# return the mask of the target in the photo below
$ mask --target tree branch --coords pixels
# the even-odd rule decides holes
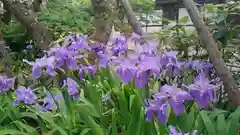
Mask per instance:
[[[52,36],[47,29],[36,20],[36,16],[33,13],[26,9],[26,7],[22,4],[18,2],[13,2],[13,0],[1,0],[7,7],[12,13],[23,25],[24,26],[31,32],[33,38],[36,42],[39,47],[39,48],[44,49],[48,47],[48,46],[52,41]]]
[[[91,38],[94,40],[105,43],[107,42],[112,30],[113,23],[114,19],[114,10],[115,10],[117,5],[115,0],[91,0],[92,5],[94,12],[94,18],[93,22],[96,28],[94,33]]]
[[[9,77],[13,77],[13,74],[11,66],[11,62],[12,60],[7,51],[5,41],[4,41],[2,36],[2,32],[0,30],[0,53],[2,58],[2,62],[4,63],[2,63],[4,67],[4,71],[5,75]]]
[[[34,0],[32,4],[33,4],[33,11],[36,12],[40,12],[41,10],[41,6],[42,0]]]
[[[135,16],[130,3],[129,4],[129,0],[120,0],[121,3],[124,8],[125,11],[129,22],[134,32],[138,34],[138,35],[142,35],[143,32],[141,26],[140,22],[137,20],[136,16]]]
[[[223,82],[224,87],[227,92],[230,103],[232,105],[235,107],[236,107],[240,106],[240,92],[237,87],[235,83],[235,81],[232,75],[229,71],[227,67],[218,50],[217,46],[214,41],[212,37],[212,35],[209,31],[205,23],[204,22],[202,17],[201,17],[197,8],[193,1],[194,0],[182,0],[190,16],[192,21],[195,26],[202,43],[204,44],[207,51],[209,55],[209,58],[213,65],[216,70],[217,74]]]

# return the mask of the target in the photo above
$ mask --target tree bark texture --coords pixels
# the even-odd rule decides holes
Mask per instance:
[[[32,37],[36,42],[37,46],[41,49],[46,49],[52,41],[52,36],[47,29],[36,20],[36,16],[24,6],[25,5],[18,2],[13,2],[13,0],[1,0],[8,8],[12,13],[23,25],[24,26],[31,32],[32,36]]]
[[[198,33],[199,37],[201,41],[204,45],[209,55],[209,58],[213,65],[217,73],[217,74],[223,82],[224,87],[227,92],[229,101],[231,102],[229,103],[235,107],[236,107],[240,106],[240,92],[237,87],[235,83],[235,81],[232,75],[229,71],[224,61],[221,56],[216,44],[212,36],[203,20],[203,18],[201,17],[199,12],[196,6],[193,1],[194,0],[182,0],[184,4],[184,5],[187,10],[192,21],[195,26]]]
[[[1,19],[3,23],[8,24],[9,24],[9,23],[11,20],[11,12],[8,8],[6,4],[3,3],[3,7],[5,11],[3,15],[3,18]]]
[[[117,7],[117,5],[116,0],[91,0],[92,5],[94,13],[94,18],[93,22],[96,29],[95,30],[94,34],[92,35],[92,39],[100,42],[105,43],[107,42],[109,37],[111,33],[112,28],[114,19],[115,17],[115,13],[114,13]]]
[[[131,26],[134,32],[138,34],[138,35],[142,35],[143,33],[140,22],[137,20],[136,16],[135,16],[130,3],[129,4],[129,0],[120,0],[121,3],[124,8],[126,15]]]
[[[2,32],[0,30],[0,52],[2,60],[3,63],[2,63],[4,67],[3,68],[5,75],[9,77],[13,77],[13,71],[12,73],[11,63],[10,63],[12,60],[10,56],[9,56],[7,51],[5,42],[3,38]]]
[[[36,12],[40,12],[41,10],[41,8],[42,0],[34,0],[32,4],[33,6],[33,11]]]

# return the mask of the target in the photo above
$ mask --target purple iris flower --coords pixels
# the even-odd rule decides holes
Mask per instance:
[[[122,61],[121,61],[119,66],[117,66],[116,73],[120,78],[123,83],[127,83],[133,79],[133,75],[137,72],[139,68],[137,67],[138,61],[136,60],[126,59]],[[136,76],[139,77],[139,76],[140,75]]]
[[[5,92],[9,90],[9,89],[13,87],[14,83],[14,78],[8,78],[5,76],[0,76],[0,92]]]
[[[85,75],[85,73],[88,73],[89,76],[94,76],[95,75],[97,70],[97,66],[95,65],[91,65],[83,66],[83,64],[79,70],[79,75],[81,80],[84,79]]]
[[[181,70],[181,67],[182,63],[181,63],[177,60],[177,56],[178,52],[176,51],[171,51],[167,52],[161,55],[160,63],[161,63],[163,69],[164,67],[167,71],[168,72],[174,74],[172,75],[176,75],[180,74]]]
[[[183,133],[180,131],[181,132],[177,131],[177,130],[174,126],[170,125],[169,128],[170,131],[170,135],[189,135],[189,133]],[[190,135],[196,135],[197,134],[197,130],[194,130],[192,134]]]
[[[184,65],[184,67],[190,69],[194,70],[198,72],[202,72],[202,70],[205,74],[209,74],[212,69],[213,69],[213,65],[207,61],[201,60],[196,60],[192,61],[187,61]]]
[[[127,40],[126,36],[122,35],[121,35],[117,37],[115,41],[117,44],[125,44],[125,43]]]
[[[87,71],[89,76],[94,76],[96,73],[96,69],[97,71],[96,66],[97,65],[87,65],[89,66],[85,66],[81,67],[85,70],[83,71]]]
[[[83,35],[76,34],[78,35],[75,35],[75,37],[71,43],[71,45],[67,48],[71,50],[71,49],[76,51],[80,49],[84,49],[84,48],[88,43],[88,37],[85,35],[81,36]]]
[[[111,51],[113,54],[114,55],[118,56],[119,54],[123,54],[127,49],[126,44],[127,38],[125,36],[121,35],[117,37],[115,41],[115,43],[112,48]]]
[[[177,56],[178,52],[176,51],[168,51],[170,52],[165,52],[165,53],[161,55],[161,61],[160,59],[161,65],[165,65],[164,66],[168,64],[169,63],[176,63],[177,61]]]
[[[122,82],[126,84],[132,80],[133,78],[133,74],[131,70],[131,69],[120,67],[118,69],[117,67],[116,73],[120,78]]]
[[[190,90],[190,94],[194,97],[197,103],[199,108],[206,108],[210,106],[211,101],[216,101],[216,93],[215,89],[219,87],[220,86],[216,85],[210,84],[210,80],[208,79],[204,73],[201,73],[195,78],[194,83],[189,85],[188,88]]]
[[[184,102],[187,100],[192,100],[193,98],[188,92],[184,91],[181,89],[174,86],[166,85],[165,83],[165,85],[161,87],[160,91],[161,92],[154,95],[153,96],[154,98],[159,99],[165,99],[174,111],[176,115],[179,115],[184,112]]]
[[[85,72],[83,68],[80,68],[79,71],[78,70],[80,80],[83,80],[85,77]]]
[[[137,34],[133,32],[132,35],[132,41],[136,44],[140,44],[140,41],[141,37]]]
[[[72,79],[68,77],[66,81],[66,82],[68,93],[70,96],[77,99],[78,98],[80,98],[79,91],[78,92],[79,85]]]
[[[148,121],[152,121],[155,115],[157,118],[160,122],[161,123],[163,124],[166,123],[167,119],[167,106],[168,104],[163,102],[162,100],[153,100],[149,101],[149,104],[147,108],[146,114],[146,118]]]
[[[76,40],[74,40],[74,36],[75,35],[72,34],[68,35],[65,39],[65,40],[62,44],[63,47],[67,47],[68,46],[74,41]]]
[[[145,88],[145,87],[147,84],[149,80],[150,70],[148,70],[144,71],[140,69],[136,71],[134,75],[135,85],[136,83],[136,88]]]
[[[180,64],[177,60],[176,63],[170,62],[167,64],[166,63],[166,68],[169,73],[173,73],[175,75],[179,75],[181,71],[181,62]]]
[[[158,56],[152,57],[146,56],[142,59],[141,60],[138,65],[139,68],[145,71],[150,70],[153,75],[158,76],[159,76],[159,75],[161,71],[162,65],[161,67],[160,61],[160,57]]]
[[[23,62],[24,62],[32,66],[32,76],[36,78],[39,78],[40,77],[42,72],[42,68],[46,68],[46,72],[50,75],[53,76],[57,75],[57,74],[54,69],[54,64],[53,66],[55,59],[54,57],[47,57],[45,56],[39,59],[36,59],[35,62],[29,62],[28,60],[24,59],[23,58]]]
[[[60,103],[61,99],[63,99],[63,98],[62,94],[58,94],[54,96],[54,99],[53,98],[51,94],[49,92],[46,97],[44,99],[44,104],[42,105],[42,109],[46,111],[52,110],[56,108],[57,107],[55,101],[53,100],[55,99],[57,103]]]
[[[122,54],[126,51],[126,47],[125,46],[121,44],[122,45],[119,45],[112,47],[111,52],[112,50],[113,55],[119,56],[117,55]]]
[[[56,68],[58,68],[62,69],[62,67],[66,70],[65,68],[71,69],[75,69],[78,68],[78,64],[76,60],[83,57],[83,56],[78,54],[78,52],[73,50],[69,50],[66,48],[58,46],[54,47],[56,48],[52,48],[50,49],[52,50],[48,51],[48,55],[50,56],[54,56],[56,61]]]
[[[143,45],[140,46],[140,52],[138,53],[143,54],[147,56],[156,56],[157,52],[157,50],[158,40],[152,40],[148,42],[143,44]]]
[[[101,52],[102,53],[105,51],[106,47],[104,44],[98,44],[100,43],[96,44],[92,44],[91,47],[91,51],[93,51],[97,53]]]
[[[104,68],[106,68],[108,66],[111,59],[111,57],[107,54],[106,54],[99,52],[98,54],[97,52],[98,60],[99,60],[98,63],[99,67]]]
[[[16,105],[20,102],[23,102],[25,104],[35,104],[37,99],[36,95],[34,93],[31,88],[30,88],[21,87],[16,90],[16,95],[17,97],[15,101],[14,100],[14,105]]]
[[[145,59],[140,60],[137,58],[129,58],[122,61],[119,66],[117,66],[116,74],[119,76],[123,83],[127,83],[133,79],[135,80],[136,86],[138,88],[144,88],[148,82],[151,74],[158,76],[159,75],[161,66],[159,62],[159,57],[149,57],[147,56],[143,58]]]
[[[147,84],[149,82],[149,78],[151,74],[158,76],[160,73],[161,66],[159,62],[159,57],[150,57],[146,56],[141,60],[135,59],[131,59],[125,60],[125,63],[121,63],[121,64],[120,68],[117,69],[117,73],[120,77],[121,80],[125,83],[127,83],[132,80],[132,76],[134,75],[134,78],[136,85],[137,88],[144,88]]]

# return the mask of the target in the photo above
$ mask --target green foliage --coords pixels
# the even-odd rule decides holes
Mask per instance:
[[[133,9],[138,12],[145,13],[149,13],[153,12],[155,7],[154,8],[155,4],[155,1],[151,0],[129,0],[131,4]]]
[[[65,35],[69,33],[67,32],[74,32],[88,34],[92,29],[91,21],[92,19],[92,12],[90,7],[89,2],[85,1],[67,0],[53,0],[55,1],[50,1],[42,10],[42,11],[39,16],[39,21],[43,23],[47,27],[48,27],[53,34],[55,38],[58,38],[61,34]]]
[[[42,11],[39,13],[38,17],[38,21],[46,26],[49,30],[54,36],[54,40],[57,40],[60,36],[64,36],[68,34],[69,33],[74,32],[87,34],[91,33],[93,29],[92,24],[92,17],[93,13],[91,8],[90,1],[86,0],[51,0],[53,1],[48,1],[45,6],[44,4],[42,7]],[[2,33],[5,41],[11,44],[12,42],[16,42],[18,44],[11,48],[12,49],[13,47],[13,50],[19,52],[19,50],[23,48],[24,43],[30,40],[31,40],[30,35],[28,35],[26,28],[25,28],[18,22],[14,19],[8,25],[2,24],[1,27]]]
[[[187,104],[185,112],[179,116],[176,116],[173,112],[168,109],[168,121],[166,125],[159,124],[158,122],[152,122],[146,121],[145,114],[145,105],[142,101],[141,90],[137,89],[121,83],[119,79],[115,78],[111,70],[104,69],[99,71],[98,75],[94,77],[89,77],[84,81],[76,80],[81,87],[81,98],[77,100],[70,99],[66,90],[53,87],[55,86],[46,85],[46,79],[42,81],[42,87],[36,88],[35,93],[42,95],[48,91],[55,93],[63,93],[65,101],[59,103],[57,109],[50,112],[41,112],[37,106],[31,106],[19,105],[15,107],[12,106],[13,99],[11,93],[2,93],[0,96],[1,105],[0,106],[0,113],[1,117],[0,122],[1,127],[0,130],[2,134],[15,134],[24,135],[28,134],[35,135],[49,134],[54,135],[73,135],[77,134],[86,135],[105,135],[107,134],[116,135],[120,134],[127,135],[137,134],[142,135],[162,135],[169,134],[167,124],[176,126],[185,133],[190,132],[190,135],[194,130],[198,130],[198,135],[238,135],[238,125],[240,114],[240,108],[232,112],[216,109],[209,111],[203,110],[199,111],[196,105],[191,103]],[[44,89],[44,83],[47,87]]]
[[[208,14],[207,19],[206,17],[206,22],[212,25],[213,31],[214,32],[213,36],[215,40],[219,40],[221,42],[222,46],[222,48],[225,48],[227,46],[228,42],[232,40],[233,38],[237,38],[239,36],[240,28],[237,23],[236,25],[236,19],[240,17],[239,16],[240,10],[239,11],[240,2],[230,2],[227,4],[217,4],[219,5],[207,4],[205,7],[205,8]]]

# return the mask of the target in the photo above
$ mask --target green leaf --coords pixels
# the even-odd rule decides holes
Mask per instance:
[[[219,14],[217,18],[216,17],[215,22],[219,24],[221,22],[225,21],[228,15],[228,13],[224,12],[220,14]]]
[[[218,114],[217,120],[217,124],[216,122],[217,126],[217,135],[227,135],[227,130],[224,128],[226,128],[226,124],[224,116],[224,114],[220,114],[219,116]]]
[[[160,124],[158,127],[158,129],[159,135],[164,135],[169,134],[168,129],[169,128],[165,125]]]
[[[86,109],[87,112],[88,110],[88,112],[91,116],[100,117],[100,115],[98,109],[97,111],[93,104],[83,97],[81,99],[84,103],[79,104],[74,107],[77,107]]]
[[[100,90],[96,89],[97,88],[93,85],[91,85],[93,84],[89,81],[86,82],[86,87],[82,90],[84,90],[84,97],[90,102],[94,105],[94,107],[98,114],[100,114],[101,110],[102,97],[101,94],[102,94]]]
[[[227,120],[228,122],[228,126],[229,124],[228,129],[228,135],[238,135],[239,120],[240,116],[240,109],[239,107],[236,111],[231,114],[230,115]]]
[[[141,102],[137,96],[135,96],[132,103],[131,113],[131,117],[130,117],[131,119],[127,129],[128,131],[127,130],[127,135],[140,134],[141,128],[142,123],[144,122],[143,119],[143,108],[141,106]]]
[[[29,135],[25,133],[20,131],[9,129],[3,129],[5,130],[0,130],[0,134],[3,135]]]
[[[128,107],[128,103],[127,100],[124,95],[122,91],[119,91],[121,90],[117,88],[115,89],[114,90],[115,95],[116,93],[116,98],[118,99],[116,99],[119,105],[119,107],[120,115],[122,116],[124,125],[128,125],[131,117]]]
[[[77,108],[77,112],[79,113],[79,116],[84,123],[85,124],[91,129],[91,133],[93,133],[95,135],[104,135],[104,133],[102,129],[101,130],[100,125],[97,124],[93,117],[89,116],[88,112],[83,108]]]
[[[20,113],[20,115],[21,119],[23,117],[27,118],[25,117],[31,118],[35,120],[39,119],[38,118],[37,115],[31,112],[24,112]]]
[[[213,124],[209,118],[205,111],[201,111],[200,114],[202,120],[208,135],[216,135],[216,133],[215,128]]]
[[[80,135],[84,135],[88,133],[90,130],[89,128],[84,128],[86,129],[83,129],[81,133],[80,134]]]
[[[68,115],[70,119],[66,119],[69,121],[65,124],[68,124],[70,126],[68,127],[73,127],[74,123],[75,116],[74,113],[75,109],[74,111],[73,106],[72,102],[73,102],[71,98],[70,97],[70,96],[67,91],[68,90],[62,90],[63,98],[64,96],[65,103],[67,107]]]
[[[112,134],[110,135],[118,135],[117,127],[116,118],[116,114],[114,109],[112,112],[112,122],[111,126],[112,130]]]
[[[193,127],[194,127],[195,119],[195,112],[193,107],[192,107],[190,112],[189,112],[185,118],[184,122],[181,124],[184,126],[181,126],[181,130],[182,130],[187,133],[188,132],[192,131]]]
[[[187,16],[185,16],[179,19],[179,21],[180,23],[185,24],[189,21],[189,17]]]
[[[153,135],[157,133],[157,130],[155,129],[154,122],[145,121],[142,126],[141,135]]]
[[[205,6],[207,10],[207,12],[212,13],[213,13],[214,9],[214,5],[212,4],[206,4]]]
[[[28,125],[23,123],[20,121],[15,121],[12,123],[16,124],[16,126],[25,130],[25,132],[26,132],[32,135],[39,135],[35,128],[32,127]]]
[[[64,131],[61,127],[57,126],[53,128],[49,133],[51,135],[55,134],[54,133],[58,131],[61,135],[68,135],[67,132]]]

